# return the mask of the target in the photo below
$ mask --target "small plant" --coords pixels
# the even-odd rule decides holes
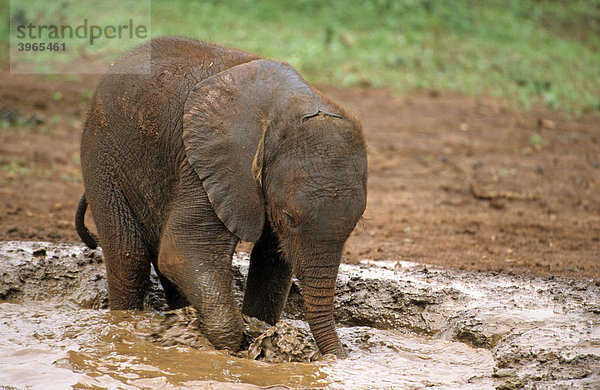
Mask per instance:
[[[530,141],[530,142],[534,149],[538,151],[542,149],[548,143],[538,134],[536,133],[531,136]]]
[[[54,101],[58,101],[62,100],[63,96],[62,92],[58,91],[56,91],[52,94],[52,98]]]
[[[93,90],[86,88],[84,88],[80,90],[80,95],[84,100],[89,101],[92,99],[94,92]]]
[[[60,175],[62,181],[66,183],[77,183],[82,182],[82,176],[80,172],[76,171],[73,171],[69,172],[65,172]]]
[[[0,168],[3,172],[7,173],[9,177],[21,176],[28,175],[35,171],[35,163],[31,162],[27,162],[24,158],[20,157],[14,157],[8,161],[1,163]]]
[[[514,168],[509,168],[499,167],[501,168],[491,169],[491,174],[496,177],[509,177],[516,176],[517,172],[518,171]]]

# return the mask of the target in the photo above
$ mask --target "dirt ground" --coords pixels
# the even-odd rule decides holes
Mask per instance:
[[[362,88],[345,89],[323,86],[320,90],[361,118],[368,142],[369,164],[368,205],[364,217],[347,243],[343,261],[352,263],[362,259],[408,260],[455,268],[544,275],[564,275],[600,278],[600,113],[587,113],[575,118],[541,107],[525,113],[506,108],[498,101],[430,91],[407,96],[380,89]],[[0,240],[38,240],[79,242],[73,222],[76,205],[83,190],[79,162],[79,139],[89,100],[100,77],[92,76],[70,80],[35,76],[10,75],[4,70],[0,75]]]

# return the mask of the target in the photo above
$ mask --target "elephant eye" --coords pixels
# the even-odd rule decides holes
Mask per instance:
[[[286,211],[283,211],[283,216],[285,225],[291,229],[294,230],[298,229],[297,228],[297,224],[291,214]]]

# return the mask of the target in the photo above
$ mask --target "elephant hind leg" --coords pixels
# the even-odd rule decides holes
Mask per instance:
[[[112,251],[103,249],[104,253],[107,272],[109,304],[110,308],[114,310],[142,310],[144,300],[149,284],[150,259],[140,248],[130,247],[127,251],[119,250]]]
[[[149,250],[140,225],[124,198],[113,194],[109,195],[111,200],[108,204],[99,202],[99,210],[93,210],[104,255],[104,260],[107,273],[109,303],[110,309],[133,309],[142,310],[144,299],[149,283],[150,265],[153,258]],[[90,203],[92,206],[97,203]]]
[[[188,301],[185,297],[179,290],[176,285],[172,283],[169,279],[162,275],[158,267],[157,263],[154,263],[154,269],[158,276],[162,286],[169,309],[172,310],[178,309],[189,305]]]

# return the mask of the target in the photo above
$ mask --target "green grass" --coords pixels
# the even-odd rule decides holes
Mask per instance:
[[[152,1],[151,36],[176,35],[192,37],[239,48],[266,56],[291,62],[309,81],[343,86],[366,85],[389,88],[404,93],[419,90],[455,91],[467,94],[496,97],[511,105],[527,109],[538,103],[576,115],[589,110],[600,110],[600,0],[309,0],[287,1],[264,0],[193,1],[187,0],[157,1]]]
[[[104,0],[100,2],[89,0],[27,0],[0,0],[0,12],[6,21],[10,21],[10,27],[3,22],[0,31],[5,40],[10,40],[11,71],[44,74],[73,72],[79,74],[92,72],[88,67],[90,60],[102,64],[108,64],[121,53],[133,45],[143,42],[146,38],[144,34],[140,37],[133,33],[134,28],[140,27],[147,29],[151,23],[149,0],[141,1]]]
[[[538,103],[577,114],[585,110],[600,110],[600,1],[466,0],[377,0],[348,2],[319,0],[287,1],[234,1],[169,2],[155,1],[152,5],[152,35],[185,35],[233,46],[290,62],[311,81],[345,86],[368,85],[391,88],[401,92],[432,89],[490,96],[517,103],[526,109]]]
[[[77,183],[82,181],[82,176],[79,169],[62,168],[58,166],[56,160],[50,158],[49,165],[41,166],[32,161],[29,161],[23,157],[15,156],[11,157],[6,157],[0,160],[0,184],[5,183],[14,182],[21,183],[28,180],[42,179],[58,177],[65,183]],[[73,155],[73,161],[79,164],[79,154]]]
[[[0,171],[7,173],[8,175],[17,176],[27,175],[35,172],[35,163],[26,161],[23,157],[16,157],[0,164]]]

